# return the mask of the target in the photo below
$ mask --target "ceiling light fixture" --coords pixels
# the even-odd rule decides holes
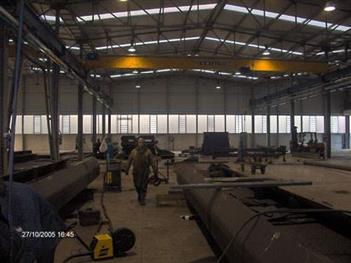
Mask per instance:
[[[334,11],[336,8],[335,2],[334,4],[332,1],[328,1],[325,6],[324,9],[324,11],[329,12]]]
[[[128,48],[128,52],[129,52],[133,53],[137,51],[136,50],[134,46],[132,45]]]
[[[269,50],[267,46],[265,46],[265,49],[263,53],[261,53],[265,56],[269,56],[270,54]]]
[[[135,88],[140,89],[142,87],[140,85],[136,85]]]
[[[221,89],[220,82],[219,78],[217,81],[216,89],[219,90]]]

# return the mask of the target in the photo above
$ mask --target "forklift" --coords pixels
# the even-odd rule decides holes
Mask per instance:
[[[296,126],[293,128],[292,139],[290,142],[290,149],[291,153],[293,156],[302,157],[310,157],[314,158],[316,157],[321,159],[325,159],[325,147],[324,143],[320,142],[318,142],[317,133],[315,132],[302,132],[298,133],[297,131],[297,127]]]

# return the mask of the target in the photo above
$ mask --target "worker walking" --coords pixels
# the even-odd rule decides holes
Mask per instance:
[[[150,170],[150,166],[151,166],[156,177],[158,173],[157,167],[154,161],[154,157],[152,153],[145,145],[144,138],[138,138],[137,147],[133,149],[129,156],[127,165],[126,174],[128,174],[130,168],[133,163],[133,177],[135,188],[138,194],[138,200],[140,205],[145,206],[145,198],[146,196],[149,177]]]

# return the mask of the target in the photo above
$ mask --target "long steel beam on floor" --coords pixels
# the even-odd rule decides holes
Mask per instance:
[[[294,73],[298,72],[325,73],[329,70],[329,66],[327,63],[317,62],[265,59],[239,59],[229,58],[207,57],[171,56],[100,56],[93,60],[87,60],[85,63],[86,69],[93,70],[102,68],[105,69],[198,69],[211,70],[232,71],[247,70],[265,72],[290,72]]]
[[[170,187],[170,189],[175,190],[180,189],[184,190],[189,189],[209,189],[232,188],[237,188],[241,187],[252,188],[267,188],[283,186],[301,186],[312,185],[311,181],[301,181],[295,180],[275,181],[271,180],[273,181],[255,182],[239,182],[217,183],[203,183],[189,184],[175,185]]]

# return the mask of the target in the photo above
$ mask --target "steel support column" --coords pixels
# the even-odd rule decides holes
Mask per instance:
[[[252,104],[250,108],[251,112],[251,127],[252,131],[251,138],[251,148],[255,148],[256,147],[255,136],[255,105]],[[251,100],[254,100],[255,98],[255,88],[253,85],[251,88]]]
[[[96,130],[97,124],[96,126],[97,122],[96,114],[97,108],[97,100],[93,95],[92,100],[92,136],[91,140],[92,144],[92,151],[97,140],[97,128]]]
[[[141,88],[137,89],[137,108],[138,124],[138,134],[140,134],[140,122],[141,106],[141,100],[140,89]],[[169,131],[169,127],[167,125],[167,132]],[[168,112],[167,115],[168,117]]]
[[[227,91],[226,86],[223,86],[223,106],[224,122],[224,130],[226,133],[227,129],[227,120],[226,122],[227,117],[226,119],[228,109],[227,108],[226,92]]]
[[[26,93],[26,75],[23,75],[22,78],[23,83],[22,88],[22,100],[21,105],[22,103],[21,112],[22,116],[21,121],[21,129],[22,147],[22,151],[24,151],[26,147],[25,148],[25,143],[24,126],[24,121],[25,111]]]
[[[276,116],[277,114],[276,124],[277,128],[276,133],[276,146],[278,147],[280,143],[280,139],[279,126],[279,105],[277,105],[276,108]]]
[[[350,149],[350,115],[346,115],[345,118],[345,149]]]
[[[330,91],[325,91],[325,92],[323,96],[324,104],[324,140],[326,148],[326,158],[331,158],[331,96]]]
[[[111,137],[111,110],[110,109],[106,110],[108,111],[108,136]]]
[[[9,88],[10,88],[8,80],[8,38],[7,31],[5,25],[0,22],[0,112],[0,171],[0,175],[4,175],[7,170],[7,154],[4,136],[8,129],[8,110],[9,102],[8,98],[9,94]]]
[[[52,70],[50,90],[50,97],[51,115],[52,113],[51,120],[52,133],[53,141],[53,155],[50,157],[54,160],[59,160],[59,147],[60,143],[59,122],[59,90],[58,92],[59,86],[59,75],[60,69],[58,65],[54,64],[53,65]]]
[[[102,104],[101,107],[102,105],[102,137],[104,138],[106,135],[106,110],[105,105]]]
[[[78,85],[78,126],[77,143],[78,159],[81,160],[84,158],[83,149],[83,111],[84,91],[84,86],[82,82],[79,82]],[[83,45],[80,45],[80,59],[83,60]]]
[[[291,141],[293,140],[293,136],[295,124],[295,101],[294,99],[290,99],[290,129],[291,137]]]
[[[251,125],[252,129],[251,140],[251,148],[255,148],[256,147],[255,136],[255,109],[253,105],[251,108]]]
[[[267,128],[266,126],[267,132],[266,143],[267,147],[270,147],[271,145],[271,139],[270,124],[271,108],[271,106],[269,105],[267,105],[266,120],[266,124]]]
[[[83,159],[83,106],[84,92],[84,88],[82,83],[79,83],[78,86],[78,128],[77,141],[78,159],[81,160]]]
[[[60,139],[59,126],[59,80],[60,68],[58,64],[54,63],[52,65],[52,70],[50,90],[50,97],[51,117],[51,121],[53,146],[53,150],[51,158],[54,160],[59,160],[60,157],[59,152]],[[56,37],[59,35],[60,23],[60,11],[56,10],[55,33]]]
[[[50,103],[51,103],[50,96],[49,94],[51,94],[49,85],[48,81],[48,77],[47,72],[43,71],[43,78],[44,96],[45,104],[46,116],[46,120],[48,135],[48,139],[50,151],[50,156],[54,156],[56,151],[55,152],[56,147],[54,145],[54,141],[52,133],[53,128],[52,125],[53,121],[52,120],[52,112],[51,114],[52,107]]]
[[[198,131],[199,131],[198,127],[198,123],[199,107],[199,78],[196,78],[195,91],[195,102],[196,118],[196,134],[195,147],[198,147],[199,143],[199,135]]]

